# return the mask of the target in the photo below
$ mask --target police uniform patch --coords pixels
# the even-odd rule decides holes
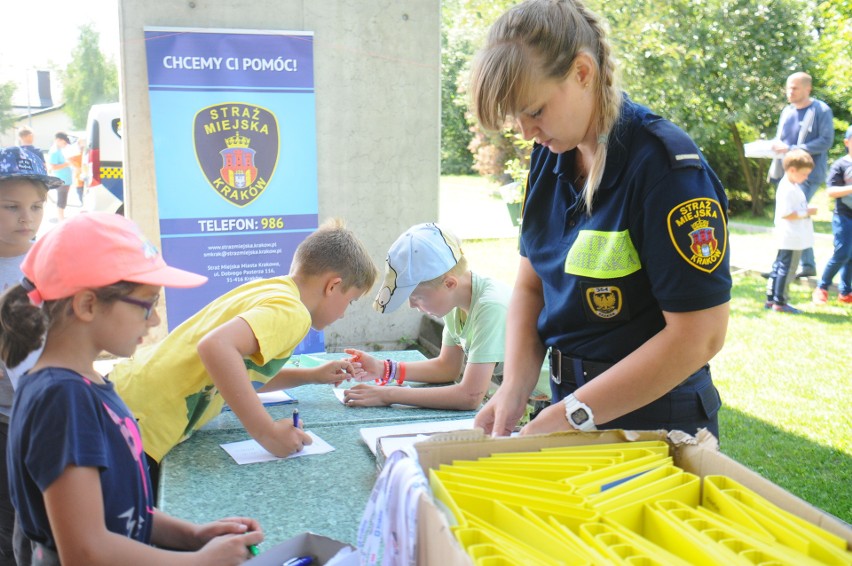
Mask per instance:
[[[279,149],[279,130],[276,116],[267,109],[255,105],[243,103],[222,103],[201,109],[195,116],[193,129],[196,157],[205,176],[213,189],[226,200],[235,206],[243,207],[254,201],[263,193],[271,179],[277,164]]]
[[[598,282],[581,281],[584,309],[588,320],[594,322],[600,322],[621,321],[629,318],[621,288],[613,285],[602,285]]]
[[[704,272],[711,273],[721,264],[726,252],[727,232],[725,215],[718,201],[710,198],[701,197],[686,201],[671,209],[667,218],[667,227],[672,243],[679,254],[687,263]]]

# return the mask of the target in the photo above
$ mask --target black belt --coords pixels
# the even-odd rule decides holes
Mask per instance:
[[[550,376],[552,381],[556,384],[574,385],[579,388],[588,381],[596,377],[612,367],[613,363],[596,362],[574,358],[564,355],[558,349],[550,348]]]

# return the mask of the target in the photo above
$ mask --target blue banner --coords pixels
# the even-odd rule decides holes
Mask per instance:
[[[203,30],[179,28],[145,28],[147,63],[159,217],[163,256],[169,264],[206,275],[210,281],[200,288],[186,290],[166,289],[170,331],[216,297],[247,281],[287,274],[296,246],[318,227],[317,171],[312,33],[233,30]],[[312,330],[296,352],[323,351],[322,334]]]

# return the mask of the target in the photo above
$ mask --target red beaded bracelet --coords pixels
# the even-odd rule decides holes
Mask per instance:
[[[398,362],[397,383],[398,386],[402,386],[405,379],[406,371],[406,367],[404,362]]]
[[[389,380],[390,376],[390,360],[384,360],[384,373],[382,379],[376,379],[375,381],[378,385],[385,386]]]

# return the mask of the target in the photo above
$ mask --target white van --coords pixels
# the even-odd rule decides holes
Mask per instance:
[[[93,105],[89,111],[86,136],[87,144],[85,162],[87,166],[83,208],[87,211],[105,211],[123,214],[124,209],[123,148],[121,124],[121,104],[113,103]]]

